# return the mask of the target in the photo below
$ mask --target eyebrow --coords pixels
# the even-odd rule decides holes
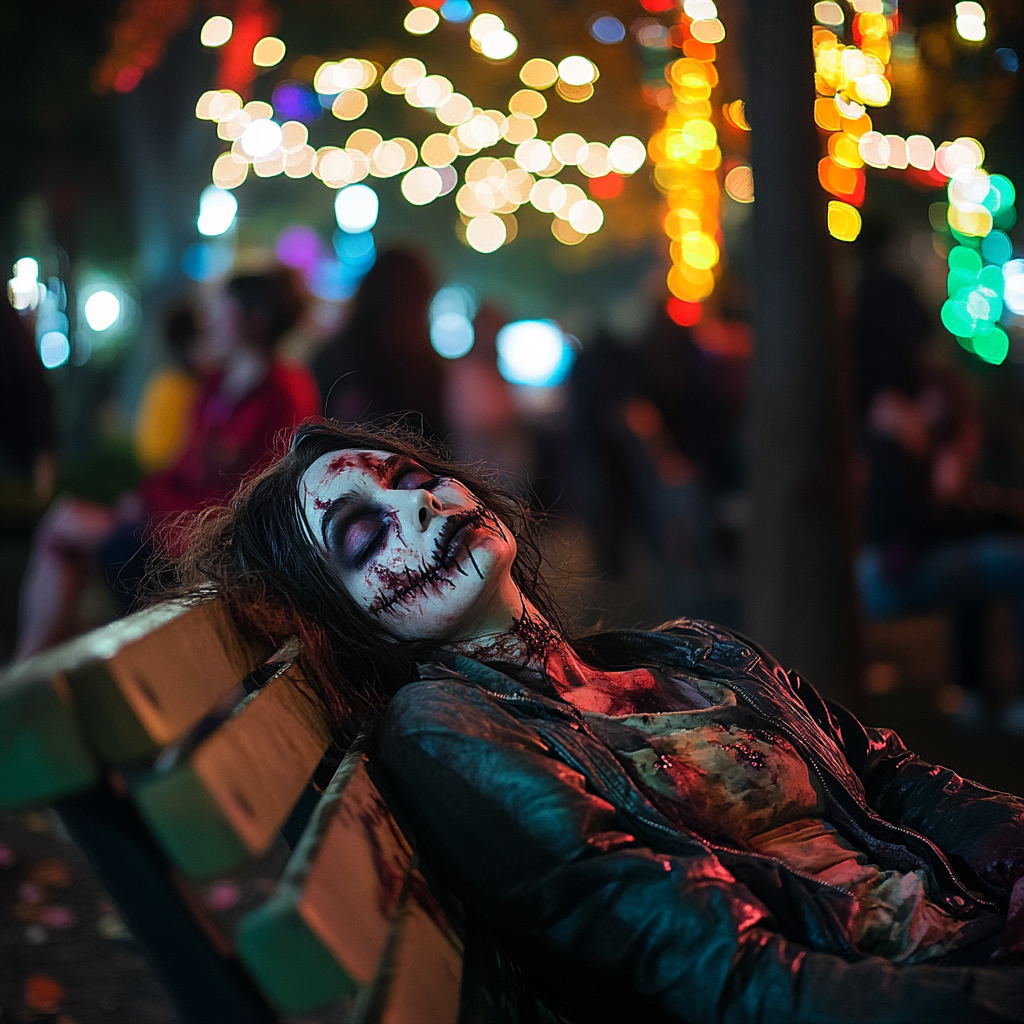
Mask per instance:
[[[320,533],[325,548],[329,548],[326,530],[340,510],[352,505],[365,496],[359,491],[348,491],[334,498],[323,511],[320,522]],[[370,471],[377,479],[379,484],[393,483],[397,473],[409,467],[419,466],[411,457],[396,453],[381,462],[379,471]]]

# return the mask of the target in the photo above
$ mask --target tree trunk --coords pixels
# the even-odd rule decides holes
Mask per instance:
[[[748,0],[746,30],[754,176],[754,349],[749,416],[749,476],[753,511],[749,537],[746,629],[788,668],[795,668],[830,695],[842,698],[853,691],[859,673],[857,605],[852,572],[850,468],[843,331],[837,325],[825,214],[825,197],[817,181],[818,144],[811,110],[814,97],[810,22],[805,4]]]

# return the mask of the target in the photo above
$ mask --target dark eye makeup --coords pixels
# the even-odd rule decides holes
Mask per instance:
[[[376,507],[348,509],[347,513],[332,516],[325,532],[327,545],[332,554],[349,568],[358,569],[383,545],[390,527],[391,516],[382,509]],[[434,476],[418,465],[406,465],[399,469],[392,481],[392,489],[399,490],[433,489],[440,481],[440,477]]]

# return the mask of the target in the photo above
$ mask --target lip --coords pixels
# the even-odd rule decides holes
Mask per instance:
[[[400,578],[371,605],[370,612],[380,614],[404,603],[415,594],[429,587],[452,586],[451,577],[455,571],[466,574],[458,564],[458,556],[462,548],[468,545],[468,540],[472,532],[486,521],[486,517],[480,509],[449,515],[435,539],[432,563],[415,574],[406,570],[404,583]]]

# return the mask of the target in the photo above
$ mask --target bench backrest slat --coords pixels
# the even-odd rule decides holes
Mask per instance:
[[[178,763],[162,770],[158,766],[133,781],[132,790],[145,818],[172,860],[193,878],[210,878],[236,868],[245,858],[265,853],[289,815],[330,742],[329,731],[312,702],[298,668],[289,668],[272,679]]]

